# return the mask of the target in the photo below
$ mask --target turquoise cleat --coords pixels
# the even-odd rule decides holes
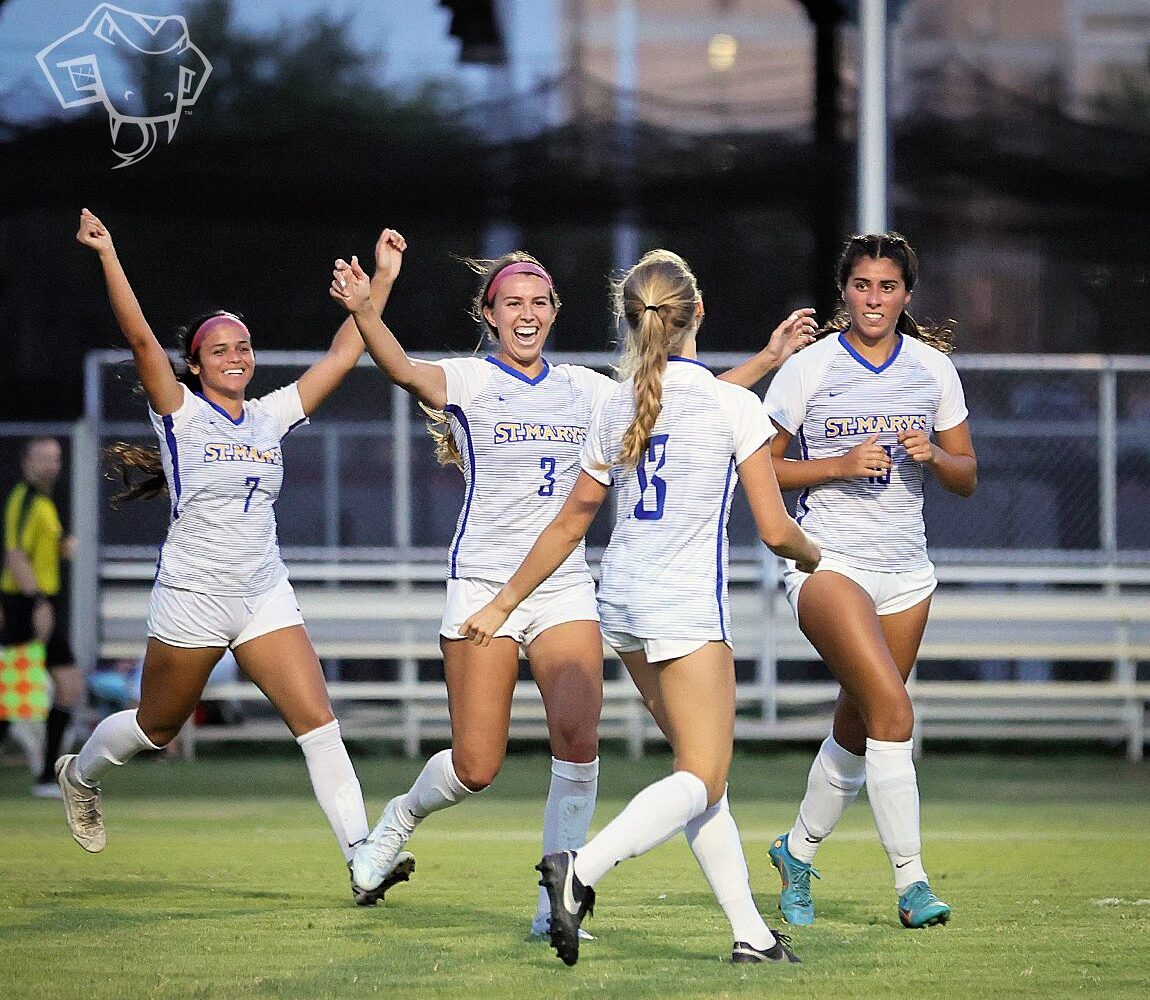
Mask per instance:
[[[784,834],[775,840],[768,852],[772,864],[779,872],[783,885],[779,901],[779,908],[784,920],[789,924],[799,926],[811,925],[814,921],[814,910],[810,886],[811,877],[820,878],[820,873],[808,863],[800,862],[792,856],[788,848],[788,835]]]
[[[900,920],[905,927],[913,929],[947,923],[952,910],[949,905],[938,899],[925,881],[918,881],[909,886],[899,898],[898,905]]]

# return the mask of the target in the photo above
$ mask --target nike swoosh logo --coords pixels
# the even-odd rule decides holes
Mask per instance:
[[[837,392],[828,392],[828,397],[833,398],[844,393],[847,390],[841,390]]]
[[[908,860],[908,861],[901,863],[896,863],[895,866],[896,869],[901,869],[912,862]]]
[[[579,907],[573,896],[573,881],[574,877],[572,864],[569,861],[563,889],[563,899],[564,905],[568,912],[572,914],[578,913]]]

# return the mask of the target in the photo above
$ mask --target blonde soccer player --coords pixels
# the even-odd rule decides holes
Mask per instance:
[[[760,534],[770,548],[812,571],[819,561],[819,549],[787,514],[770,463],[768,444],[774,432],[755,394],[718,380],[696,358],[696,339],[704,309],[694,276],[683,259],[663,249],[647,253],[616,286],[616,306],[627,325],[627,342],[620,369],[629,378],[618,386],[589,429],[580,462],[580,474],[565,504],[492,602],[465,621],[460,632],[481,648],[580,543],[609,491],[614,490],[618,514],[602,563],[598,598],[603,634],[621,658],[674,751],[674,773],[642,790],[605,828],[581,848],[546,854],[538,866],[551,908],[550,938],[561,960],[571,966],[578,960],[581,923],[594,906],[594,887],[617,863],[646,852],[683,830],[733,930],[732,962],[798,961],[784,939],[770,930],[753,903],[741,841],[727,802],[726,786],[733,745],[735,686],[727,580],[728,545],[726,528],[735,485],[741,478]]]

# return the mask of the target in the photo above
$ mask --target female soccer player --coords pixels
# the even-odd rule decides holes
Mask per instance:
[[[767,927],[751,898],[744,855],[724,794],[733,746],[735,682],[727,588],[727,522],[735,484],[741,475],[760,536],[772,550],[813,571],[819,560],[819,548],[786,513],[766,447],[774,432],[757,398],[746,389],[721,383],[696,361],[696,335],[704,312],[694,276],[681,257],[655,249],[631,269],[616,288],[616,305],[629,331],[620,370],[632,377],[616,388],[592,424],[583,448],[580,474],[566,502],[505,586],[460,629],[479,649],[486,648],[516,609],[576,550],[612,485],[617,495],[617,519],[602,563],[598,601],[604,636],[620,656],[675,753],[674,774],[642,790],[615,819],[582,848],[547,854],[537,867],[550,900],[550,941],[566,965],[578,960],[580,923],[594,905],[594,885],[620,861],[645,853],[683,829],[735,933],[732,962],[797,961],[784,942]]]
[[[591,420],[617,385],[606,376],[575,365],[549,365],[542,352],[561,305],[550,275],[536,259],[518,250],[493,261],[472,262],[481,279],[472,312],[493,352],[486,357],[451,358],[431,363],[410,359],[368,302],[366,278],[356,262],[337,261],[330,294],[352,311],[372,357],[391,381],[446,418],[448,430],[437,435],[442,460],[459,463],[465,478],[465,499],[450,548],[446,606],[440,633],[452,728],[452,747],[431,757],[409,791],[392,799],[353,864],[357,884],[369,889],[388,877],[416,825],[431,813],[453,805],[490,785],[505,757],[520,647],[525,651],[545,707],[553,756],[552,779],[544,815],[543,843],[546,854],[582,845],[593,815],[598,777],[597,729],[602,699],[602,648],[594,586],[580,539],[548,582],[482,648],[460,640],[460,625],[500,589],[567,497],[577,477],[580,452]],[[777,327],[766,349],[725,376],[750,386],[810,339],[813,310],[800,309]],[[540,937],[548,930],[550,903],[541,892],[531,934]]]
[[[945,490],[968,497],[976,487],[977,469],[962,388],[949,352],[951,327],[920,327],[907,311],[919,269],[915,252],[900,234],[853,236],[845,245],[838,267],[838,282],[845,306],[816,345],[783,366],[769,388],[764,405],[779,430],[771,447],[777,478],[783,489],[801,489],[798,518],[825,553],[816,574],[789,565],[783,581],[800,626],[841,686],[831,731],[816,757],[794,827],[775,841],[769,854],[783,881],[780,909],[789,924],[811,924],[814,918],[810,884],[813,856],[865,782],[880,838],[893,867],[901,923],[913,928],[947,922],[951,909],[931,891],[920,854],[919,795],[912,755],[913,708],[904,684],[916,659],[936,581],[927,552],[922,510],[924,473],[928,469]],[[801,460],[783,457],[794,434],[803,442]]]
[[[251,335],[242,320],[232,313],[215,312],[186,325],[180,336],[186,372],[178,379],[166,353],[148,325],[119,260],[107,228],[85,208],[76,239],[98,253],[114,314],[133,354],[161,451],[121,446],[120,456],[125,465],[152,476],[122,493],[122,499],[169,494],[171,518],[151,598],[139,707],[110,715],[99,724],[77,755],[63,755],[55,764],[72,836],[87,852],[100,852],[106,844],[99,782],[111,766],[122,764],[141,751],[161,748],[175,737],[199,700],[208,675],[226,648],[232,648],[240,666],[276,707],[302,749],[316,795],[349,865],[355,845],[369,833],[362,793],[330,705],[321,668],[306,631],[277,544],[274,505],[283,481],[281,440],[320,405],[358,361],[364,346],[353,322],[342,323],[327,353],[294,383],[253,401],[244,398],[255,364]],[[385,229],[377,244],[371,308],[382,309],[401,264],[405,243],[398,233]],[[360,905],[374,905],[388,886],[363,890],[352,883],[353,894]],[[405,879],[413,866],[407,857],[393,879]]]

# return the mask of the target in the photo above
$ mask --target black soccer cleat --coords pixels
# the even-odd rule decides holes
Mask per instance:
[[[546,855],[535,868],[541,874],[539,884],[546,889],[551,906],[550,941],[558,956],[567,966],[574,966],[578,960],[580,938],[578,933],[584,916],[593,914],[595,899],[594,889],[581,883],[574,872],[575,853],[570,850]]]
[[[800,963],[801,961],[790,948],[790,938],[776,931],[772,931],[776,939],[775,943],[770,949],[760,950],[745,942],[735,942],[733,946],[731,960],[733,964],[754,963]]]
[[[383,900],[388,889],[401,882],[408,881],[415,868],[415,859],[407,852],[402,853],[408,855],[400,859],[393,869],[378,886],[370,890],[363,889],[357,885],[351,872],[352,866],[348,863],[349,874],[351,879],[351,889],[356,905],[368,907],[372,907]]]

